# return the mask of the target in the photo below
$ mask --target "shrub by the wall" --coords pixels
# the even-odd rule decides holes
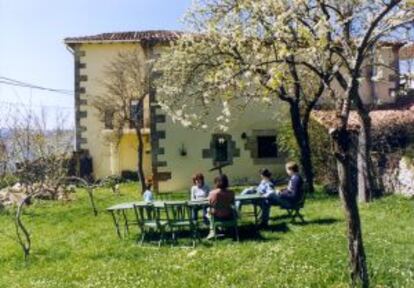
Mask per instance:
[[[334,187],[336,187],[336,183],[337,179],[335,159],[331,152],[331,142],[329,136],[325,128],[315,121],[310,120],[309,131],[312,155],[312,160],[316,181],[323,185]],[[287,153],[292,160],[299,161],[299,150],[291,126],[289,122],[283,122],[278,128],[278,141],[279,149]]]

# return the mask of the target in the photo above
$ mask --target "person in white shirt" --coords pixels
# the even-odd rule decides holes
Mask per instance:
[[[147,184],[146,189],[143,195],[143,200],[146,202],[150,202],[154,201],[153,192],[152,194],[151,188],[151,184]]]
[[[206,200],[208,197],[210,190],[208,186],[205,183],[204,177],[202,173],[199,173],[195,174],[192,180],[193,180],[193,185],[191,188],[191,200],[193,201],[202,200]],[[203,209],[203,218],[206,223],[208,221],[207,216],[207,209],[205,206]],[[197,221],[198,215],[198,210],[196,209],[194,210],[193,211],[193,219]]]

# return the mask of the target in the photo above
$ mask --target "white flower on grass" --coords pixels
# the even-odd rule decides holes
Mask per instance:
[[[187,254],[188,257],[192,257],[196,256],[196,255],[198,251],[196,250],[192,250],[191,252]]]

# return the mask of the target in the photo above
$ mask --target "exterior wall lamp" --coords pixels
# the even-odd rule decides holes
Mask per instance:
[[[179,149],[179,152],[180,156],[187,156],[187,150],[184,145],[183,143]]]

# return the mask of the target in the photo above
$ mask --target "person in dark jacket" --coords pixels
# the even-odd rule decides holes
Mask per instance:
[[[287,188],[283,189],[278,195],[281,200],[287,201],[294,204],[302,199],[304,191],[303,190],[303,180],[299,173],[299,166],[294,162],[288,162],[286,165],[286,171],[290,178]]]
[[[273,205],[280,205],[284,203],[294,204],[301,200],[302,200],[304,194],[303,187],[303,180],[299,173],[299,167],[297,163],[291,161],[291,162],[286,163],[285,168],[286,168],[286,172],[290,177],[290,179],[287,188],[283,189],[282,190],[270,195],[266,200],[262,208],[262,221],[261,225],[267,226],[270,212],[270,207]]]

